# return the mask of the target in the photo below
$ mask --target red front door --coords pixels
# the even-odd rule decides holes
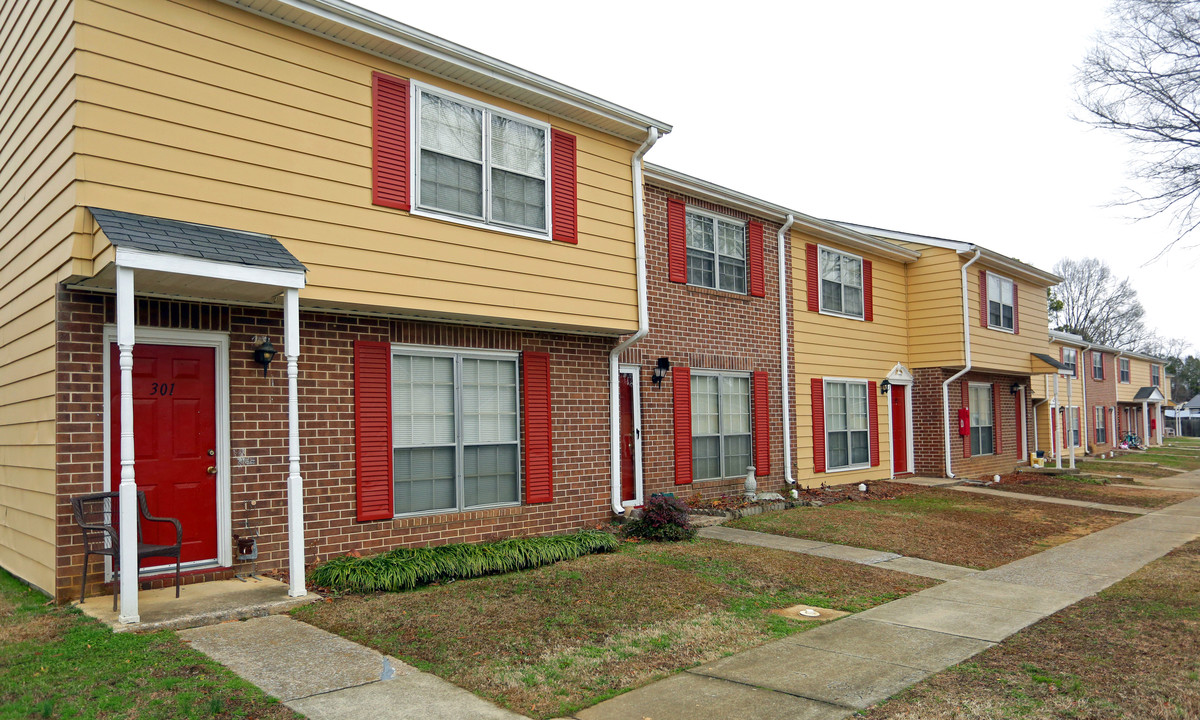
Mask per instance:
[[[150,515],[180,519],[183,532],[182,562],[213,560],[217,555],[215,352],[214,348],[140,344],[134,346],[133,389],[135,456],[135,478],[138,489],[145,493]],[[120,482],[120,374],[117,345],[111,344],[110,408],[111,488],[118,489]],[[153,544],[174,544],[174,528],[168,523],[144,523],[144,541]],[[141,563],[145,566],[164,564],[163,558],[150,558]]]
[[[892,441],[893,473],[900,474],[909,472],[908,451],[906,390],[904,386],[892,385],[890,394],[891,404]]]
[[[619,418],[620,424],[619,428],[621,455],[621,498],[623,502],[634,501],[636,497],[635,443],[634,434],[634,401],[633,378],[632,373],[620,372],[619,392],[620,410]]]

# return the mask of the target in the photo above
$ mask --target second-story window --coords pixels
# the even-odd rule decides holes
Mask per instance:
[[[863,318],[863,267],[862,258],[821,247],[819,253],[821,294],[820,292],[820,311],[845,315],[856,318]]]
[[[746,226],[742,223],[689,209],[686,216],[687,228],[687,276],[689,284],[743,294],[746,292]]]
[[[485,223],[541,233],[548,230],[548,126],[452,95],[420,88],[417,128],[419,159],[416,172],[417,204],[419,208],[452,215]]]
[[[1151,365],[1151,384],[1155,387],[1160,387],[1160,367],[1157,365]]]
[[[1014,330],[1014,285],[1012,280],[987,272],[987,279],[988,323],[989,327],[1007,330]]]
[[[1073,377],[1078,375],[1077,370],[1077,350],[1072,348],[1063,348],[1063,364],[1070,370]]]
[[[1092,351],[1092,376],[1094,380],[1104,380],[1103,353]]]
[[[1130,361],[1126,358],[1119,358],[1119,382],[1126,384],[1130,383]]]

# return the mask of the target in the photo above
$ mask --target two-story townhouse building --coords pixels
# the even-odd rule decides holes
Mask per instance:
[[[1015,465],[1027,461],[1031,421],[1030,385],[1033,377],[1057,372],[1059,364],[1047,354],[1048,318],[1045,299],[1047,289],[1061,279],[1028,264],[970,243],[844,223],[855,230],[919,252],[921,257],[906,266],[908,322],[908,357],[913,377],[914,469],[918,474],[970,477],[1010,471]]]
[[[1165,360],[1148,354],[1123,351],[1116,354],[1116,367],[1115,378],[1118,437],[1123,438],[1127,435],[1134,435],[1146,444],[1161,444],[1163,436],[1163,410],[1167,400],[1165,390]]]
[[[640,158],[669,125],[337,0],[59,0],[39,3],[7,2],[0,118],[4,175],[0,228],[0,565],[60,599],[77,593],[82,572],[104,581],[111,567],[85,567],[68,499],[84,493],[119,490],[123,567],[133,567],[135,492],[144,491],[153,514],[183,521],[186,582],[230,576],[238,566],[232,535],[255,535],[259,567],[287,570],[292,594],[302,594],[305,563],[341,552],[573,529],[610,516],[610,435],[621,341],[646,329]],[[121,620],[137,622],[137,575],[121,575]],[[161,567],[142,568],[143,581],[162,584]]]
[[[1049,336],[1052,356],[1057,357],[1066,370],[1056,379],[1050,376],[1034,383],[1033,392],[1035,410],[1036,442],[1034,449],[1056,458],[1072,449],[1081,454],[1103,453],[1113,448],[1116,435],[1116,384],[1114,380],[1117,349],[1086,341],[1079,335],[1051,330]]]

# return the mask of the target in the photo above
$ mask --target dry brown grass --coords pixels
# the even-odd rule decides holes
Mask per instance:
[[[1037,623],[975,658],[930,678],[866,714],[870,720],[926,720],[1022,718],[1033,720],[1068,718],[1151,720],[1200,719],[1200,540],[1180,548],[1105,591]]]
[[[296,617],[402,659],[522,713],[542,718],[561,715],[684,668],[706,662],[812,626],[771,615],[766,611],[803,602],[849,610],[861,610],[933,585],[933,581],[874,568],[817,558],[802,558],[780,551],[701,540],[689,543],[628,545],[617,554],[591,556],[530,571],[464,581],[403,593],[349,596],[297,610]]]
[[[1144,463],[1132,462],[1122,462],[1118,460],[1098,460],[1090,459],[1076,462],[1076,467],[1085,473],[1118,474],[1140,479],[1155,479],[1169,477],[1177,477],[1180,473],[1174,469],[1154,466],[1148,461]]]
[[[802,508],[744,518],[729,525],[737,528],[874,549],[950,564],[986,569],[996,567],[1126,520],[1127,515],[992,496],[981,496],[934,488],[924,488],[893,500],[845,503],[819,508]]]
[[[1108,482],[1102,479],[1083,476],[1049,476],[1030,473],[1015,473],[1004,476],[999,484],[991,485],[991,489],[1020,493],[1154,509],[1160,508],[1190,499],[1194,494],[1132,488]]]

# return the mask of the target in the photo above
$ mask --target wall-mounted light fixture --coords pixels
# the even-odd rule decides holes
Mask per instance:
[[[263,366],[263,372],[264,378],[267,374],[267,369],[277,353],[276,349],[271,343],[268,337],[264,336],[260,338],[256,337],[253,339],[256,344],[254,348],[253,358],[255,362]]]
[[[884,379],[880,384],[879,388],[880,394],[887,395],[889,391],[891,384],[888,379]]]
[[[671,365],[669,358],[665,357],[658,358],[658,359],[652,375],[652,381],[655,385],[659,385],[670,369]]]
[[[1014,382],[1010,388],[1010,393],[1014,395],[1019,393],[1023,387],[1020,383]]]

